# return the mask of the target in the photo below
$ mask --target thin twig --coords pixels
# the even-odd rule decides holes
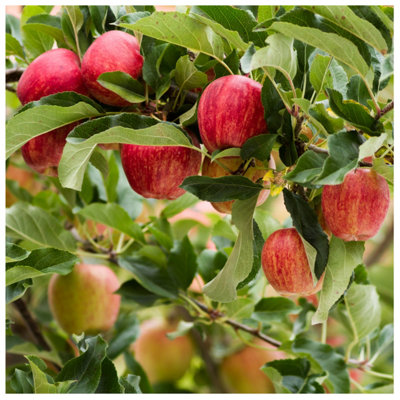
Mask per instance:
[[[20,78],[22,74],[24,71],[24,69],[18,68],[14,68],[12,69],[6,70],[6,83],[17,82]]]
[[[381,117],[390,111],[394,108],[394,101],[392,101],[389,103],[382,109],[380,111],[375,117],[376,120],[380,119]]]
[[[381,257],[384,253],[387,248],[393,243],[394,225],[393,218],[390,226],[387,230],[385,235],[382,241],[375,248],[370,254],[365,261],[365,267],[369,267],[375,264]]]

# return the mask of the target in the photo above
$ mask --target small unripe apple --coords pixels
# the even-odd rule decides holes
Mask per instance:
[[[247,77],[238,75],[229,75],[217,79],[207,86],[200,98],[198,109],[198,123],[202,141],[209,152],[230,147],[241,147],[248,138],[267,132],[267,126],[264,117],[264,109],[261,100],[261,84]]]
[[[279,294],[289,296],[295,294],[303,296],[308,296],[319,291],[322,288],[323,276],[319,279],[318,284],[314,286],[310,267],[304,245],[300,236],[295,228],[287,228],[285,229],[280,229],[272,233],[267,239],[263,247],[261,257],[263,270],[270,284]]]
[[[86,95],[87,90],[84,84],[80,68],[80,64],[78,56],[70,50],[61,48],[47,51],[35,59],[27,68],[22,75],[18,83],[17,92],[17,96],[23,105],[29,102],[38,100],[43,97],[53,94],[66,91],[72,91]],[[32,139],[22,147],[22,154],[26,163],[33,169],[42,174],[53,176],[57,176],[57,169],[66,140],[65,139],[68,134],[78,123],[73,123],[41,135]]]
[[[244,161],[238,156],[232,156],[230,157],[226,157],[220,158],[215,161],[211,162],[207,156],[205,159],[202,168],[202,175],[212,177],[214,178],[231,175],[230,171],[235,172],[240,168]],[[255,182],[260,179],[262,179],[266,172],[265,168],[262,162],[258,160],[255,160],[255,165],[248,168],[243,176],[244,176]],[[222,213],[231,213],[234,200],[221,202],[213,202],[211,203],[216,210]],[[269,196],[269,190],[262,190],[259,195],[257,202],[257,206],[263,204]],[[275,162],[271,156],[269,163],[269,168],[275,168]]]
[[[145,371],[151,383],[174,382],[180,379],[188,369],[195,351],[192,341],[188,335],[178,337],[174,339],[169,339],[166,334],[172,332],[176,329],[176,324],[172,324],[163,319],[156,318],[144,321],[140,327],[140,334],[138,338],[132,346],[135,358],[141,365]]]
[[[116,321],[119,312],[120,302],[120,295],[113,293],[119,289],[119,282],[117,277],[111,269],[103,265],[76,264],[72,272],[65,276],[56,274],[52,276],[49,285],[48,292],[49,304],[53,315],[63,330],[69,334],[80,334],[84,332],[88,334],[95,334],[110,329]]]
[[[222,380],[227,389],[232,393],[275,393],[274,385],[265,373],[260,369],[265,363],[284,358],[283,352],[268,350],[263,350],[258,348],[247,346],[235,353],[226,357],[222,362],[220,366],[220,372]]]
[[[124,171],[129,182],[134,191],[147,198],[164,199],[175,199],[184,194],[186,192],[179,186],[187,176],[198,175],[201,164],[201,153],[195,150],[179,146],[148,146],[124,144],[121,147],[121,160]],[[192,142],[197,145],[195,140]]]
[[[385,179],[373,170],[368,168],[359,168],[346,174],[343,182],[338,185],[325,185],[322,192],[322,209],[324,218],[327,225],[334,235],[346,241],[365,241],[372,237],[377,233],[383,222],[387,214],[390,202],[390,194],[389,187]]]
[[[88,89],[90,94],[99,101],[105,104],[122,107],[131,104],[115,93],[105,88],[96,81],[100,75],[107,72],[121,71],[127,73],[135,79],[141,75],[143,63],[143,58],[140,54],[140,48],[139,43],[134,36],[125,32],[116,30],[112,30],[105,33],[98,37],[88,48],[82,60],[82,72],[85,84]]]

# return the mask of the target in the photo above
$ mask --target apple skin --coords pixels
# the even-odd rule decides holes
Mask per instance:
[[[26,189],[30,194],[35,195],[39,193],[42,189],[40,182],[36,180],[33,172],[26,169],[20,168],[10,163],[7,168],[6,173],[6,179],[17,181],[20,187]],[[11,192],[7,187],[6,189],[6,207],[12,207],[10,206],[19,200],[11,193]]]
[[[216,162],[211,162],[207,156],[203,161],[202,170],[202,175],[212,177],[214,178],[231,175],[229,172]],[[246,177],[255,182],[266,174],[262,161],[256,160],[256,167],[249,167],[244,175]],[[239,156],[233,156],[220,158],[216,161],[226,166],[230,170],[234,172],[239,168],[243,161]],[[231,213],[234,200],[221,202],[211,202],[212,206],[218,211],[222,213]],[[263,204],[269,196],[269,190],[262,190],[259,195],[256,206]],[[271,155],[269,163],[269,168],[275,168],[275,163]],[[257,167],[263,169],[255,169]]]
[[[95,334],[110,329],[116,321],[119,312],[120,302],[120,295],[114,293],[120,286],[116,275],[111,269],[103,265],[77,264],[70,274],[64,276],[56,274],[52,276],[48,289],[48,294],[49,304],[53,315],[63,330],[69,334],[80,334],[84,332],[88,334]]]
[[[217,79],[207,86],[201,95],[198,107],[198,123],[201,136],[203,143],[210,153],[218,149],[222,149],[232,147],[241,147],[248,138],[267,132],[267,126],[264,116],[264,109],[261,100],[261,93],[262,85],[247,77],[236,75],[229,75]]]
[[[224,358],[220,366],[220,374],[225,387],[232,393],[275,393],[274,385],[265,373],[260,369],[265,363],[284,358],[284,353],[278,351],[264,350],[254,347],[246,346],[237,352]],[[266,345],[263,343],[258,343],[258,345]]]
[[[145,371],[151,383],[174,382],[180,379],[190,367],[191,360],[194,355],[195,351],[193,343],[189,336],[181,336],[171,340],[165,334],[172,332],[176,329],[176,324],[164,320],[160,318],[153,318],[143,322],[140,327],[140,334],[138,338],[133,344],[132,348],[135,358],[141,365]]]
[[[385,179],[373,170],[368,168],[359,168],[346,174],[343,182],[338,185],[325,185],[322,192],[322,210],[325,221],[331,232],[336,236],[345,241],[364,241],[374,236],[380,228],[387,214],[390,203],[390,194],[389,187]]]
[[[295,294],[303,296],[308,296],[317,292],[321,289],[324,275],[320,278],[316,286],[314,286],[311,272],[305,249],[302,240],[300,236],[295,228],[280,229],[272,233],[267,239],[263,247],[261,256],[262,266],[269,283],[279,294],[286,296],[290,296]]]
[[[146,198],[163,199],[173,200],[179,197],[185,193],[184,189],[178,187],[186,177],[198,174],[201,166],[201,153],[195,150],[179,146],[148,146],[124,144],[121,147],[121,160],[124,171],[129,182],[133,190]],[[197,140],[193,140],[193,144],[199,147]]]
[[[140,54],[140,47],[138,41],[134,36],[122,31],[113,30],[105,33],[98,37],[89,47],[83,57],[82,62],[82,72],[85,84],[91,95],[96,99],[104,104],[121,107],[131,104],[118,95],[100,85],[97,81],[98,77],[103,73],[108,72],[121,71],[127,73],[135,79],[141,75],[143,63],[143,58]]]
[[[17,92],[17,96],[23,105],[29,102],[38,100],[43,97],[53,94],[66,91],[73,91],[87,96],[87,90],[84,84],[80,68],[79,58],[74,52],[62,48],[50,50],[42,54],[33,61],[23,73],[18,83]],[[53,176],[57,176],[57,169],[66,141],[65,139],[68,134],[78,123],[72,123],[34,138],[22,146],[22,154],[25,161],[31,168],[42,174]]]

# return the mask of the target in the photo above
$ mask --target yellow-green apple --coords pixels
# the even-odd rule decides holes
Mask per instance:
[[[190,337],[186,335],[178,337],[174,339],[169,339],[166,334],[172,332],[176,329],[176,323],[172,323],[160,318],[153,318],[143,322],[140,327],[140,334],[138,338],[134,343],[132,347],[136,359],[141,365],[145,371],[151,383],[174,382],[180,379],[188,369],[195,351],[193,343]]]
[[[319,279],[318,283],[314,286],[310,267],[305,248],[300,236],[295,228],[280,229],[272,233],[267,239],[263,247],[261,256],[262,266],[265,274],[271,286],[281,295],[290,296],[295,294],[303,296],[308,296],[319,291],[322,288],[323,276]]]
[[[237,171],[243,163],[243,160],[238,156],[232,156],[230,157],[222,157],[215,161],[211,162],[209,158],[205,158],[202,167],[202,175],[217,178],[217,177],[228,176]],[[260,179],[262,179],[266,172],[266,170],[262,162],[258,160],[255,160],[255,165],[248,168],[243,176],[244,176],[255,182]],[[211,203],[216,210],[222,213],[231,213],[234,200],[221,202],[213,202]],[[269,190],[266,189],[261,191],[257,201],[257,206],[263,204],[269,196]],[[269,163],[269,168],[275,168],[275,162],[271,156]]]
[[[385,179],[373,170],[368,168],[358,168],[346,174],[343,182],[338,185],[325,185],[322,191],[322,209],[324,218],[327,225],[334,235],[346,241],[365,241],[372,237],[377,233],[383,222],[387,214],[390,202],[390,194],[389,187]]]
[[[260,369],[265,363],[284,358],[284,353],[272,350],[267,345],[265,350],[249,346],[246,346],[237,352],[224,358],[220,366],[220,374],[226,389],[233,393],[275,393],[274,385],[265,373]],[[261,341],[256,343],[261,346]]]
[[[22,75],[18,83],[17,92],[17,96],[23,105],[29,102],[38,100],[42,97],[61,92],[68,91],[72,91],[86,95],[87,90],[84,84],[80,68],[80,62],[78,57],[74,52],[61,48],[47,51],[35,59],[27,68]],[[76,125],[75,123],[51,131],[32,139],[22,147],[22,154],[26,163],[33,169],[42,174],[53,176],[57,176],[57,169],[66,140],[65,139],[68,134]]]
[[[89,47],[83,57],[82,62],[82,72],[85,84],[88,89],[90,94],[99,101],[105,104],[122,107],[131,104],[115,93],[100,85],[97,80],[100,75],[107,72],[121,71],[126,73],[135,79],[141,75],[143,63],[143,58],[140,53],[140,48],[138,40],[132,35],[123,31],[113,30],[105,33],[98,37]]]
[[[187,176],[198,175],[201,164],[201,153],[195,150],[179,146],[151,146],[124,144],[121,147],[121,160],[124,171],[129,182],[134,191],[147,198],[164,199],[175,199],[186,192],[179,186]],[[198,146],[197,140],[195,140],[192,134],[193,144]]]
[[[49,304],[53,315],[63,330],[69,334],[80,334],[84,332],[88,334],[93,334],[110,329],[116,321],[119,312],[120,302],[120,295],[115,294],[120,285],[117,277],[111,269],[103,265],[81,264],[77,264],[69,275],[53,275],[49,283],[48,292]]]
[[[202,141],[209,152],[230,147],[241,147],[247,139],[259,134],[267,133],[267,126],[264,116],[264,111],[261,99],[261,84],[247,77],[238,75],[231,75],[221,77],[212,82],[204,91],[201,96],[198,107],[198,123]]]

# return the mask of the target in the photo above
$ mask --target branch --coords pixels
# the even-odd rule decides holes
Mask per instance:
[[[385,235],[382,241],[374,249],[370,254],[365,261],[365,266],[368,267],[374,265],[381,257],[387,248],[388,247],[390,246],[393,241],[394,227],[393,218],[390,226],[387,230]]]
[[[22,74],[25,70],[20,68],[14,68],[12,69],[6,70],[6,83],[15,82],[17,82],[20,78]]]
[[[375,117],[376,120],[378,120],[384,115],[390,111],[394,108],[394,102],[393,100],[389,103],[382,109],[380,111]]]

